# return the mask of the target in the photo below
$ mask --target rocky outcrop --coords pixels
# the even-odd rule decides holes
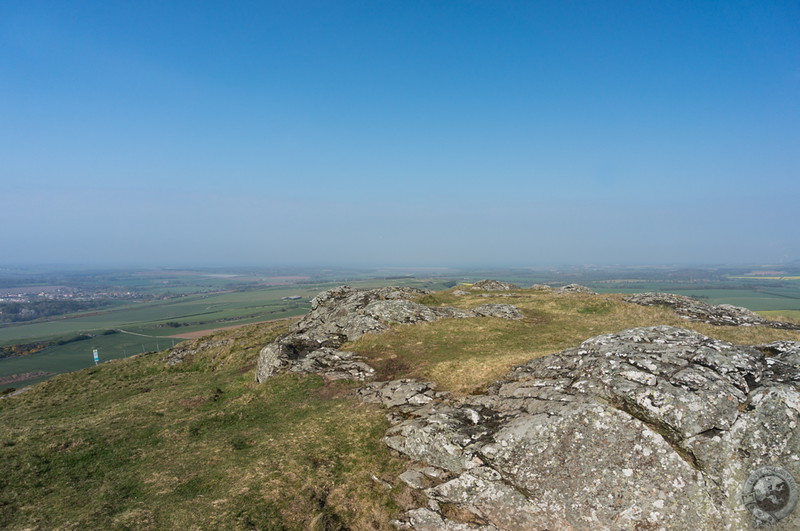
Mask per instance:
[[[478,290],[489,291],[505,291],[520,290],[519,286],[512,284],[490,279],[486,279],[477,282],[472,285],[472,289]]]
[[[476,316],[487,317],[494,317],[511,320],[520,320],[524,318],[524,316],[518,308],[512,305],[506,304],[484,304],[473,309],[472,311]]]
[[[596,294],[592,290],[582,285],[573,283],[574,284],[569,284],[557,289],[556,292],[559,293],[575,293],[592,294]]]
[[[458,399],[435,393],[430,384],[410,381],[375,383],[362,392],[367,399],[393,408],[394,424],[386,434],[385,444],[419,463],[412,471],[425,467],[439,471],[438,477],[410,475],[428,499],[428,504],[406,514],[396,525],[416,529],[741,529],[780,519],[774,529],[800,529],[800,515],[792,510],[798,493],[791,477],[800,477],[800,342],[778,342],[756,348],[737,346],[678,328],[656,326],[595,337],[572,349],[532,360],[489,388],[487,393]],[[471,518],[454,521],[440,507],[455,506]]]
[[[690,297],[666,293],[649,292],[631,295],[623,299],[627,302],[647,306],[667,306],[671,308],[682,317],[690,321],[706,323],[719,326],[766,326],[776,328],[794,330],[800,330],[800,325],[783,322],[768,320],[745,308],[728,305],[710,305]]]
[[[532,290],[541,291],[551,291],[553,288],[551,286],[544,284],[537,284],[539,283],[531,285],[530,289]]]
[[[449,307],[429,307],[410,300],[430,293],[426,290],[403,287],[390,287],[367,290],[359,290],[344,285],[324,292],[311,300],[311,311],[293,326],[292,330],[263,348],[259,354],[256,376],[257,381],[262,382],[278,371],[305,372],[318,373],[329,379],[350,378],[360,380],[370,379],[374,371],[354,354],[337,350],[345,342],[357,340],[365,334],[386,331],[391,324],[410,324],[435,321],[442,318],[463,318],[489,316],[507,319],[523,319],[522,313],[515,306],[502,304],[486,304],[471,310]]]

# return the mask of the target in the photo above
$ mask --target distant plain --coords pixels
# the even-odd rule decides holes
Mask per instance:
[[[35,282],[67,284],[99,290],[112,286],[118,290],[130,290],[140,297],[136,300],[115,299],[98,309],[27,322],[0,325],[0,347],[42,341],[59,343],[87,334],[88,339],[50,346],[35,354],[0,359],[0,378],[39,371],[58,374],[92,366],[92,349],[98,349],[101,362],[169,348],[186,338],[196,337],[204,331],[301,316],[310,309],[310,300],[321,291],[343,283],[363,288],[387,285],[405,285],[437,290],[485,278],[492,278],[517,283],[523,288],[535,283],[557,285],[579,282],[599,293],[629,293],[649,291],[664,291],[695,297],[712,304],[729,304],[745,307],[774,319],[800,319],[800,277],[794,269],[786,271],[786,276],[752,276],[741,270],[607,269],[567,268],[558,270],[442,270],[432,277],[375,270],[355,271],[294,271],[266,272],[171,271],[74,272],[54,279],[51,275],[23,277],[35,288]],[[47,379],[48,375],[0,385],[0,389],[25,386]],[[4,290],[9,291],[15,280],[3,277]]]

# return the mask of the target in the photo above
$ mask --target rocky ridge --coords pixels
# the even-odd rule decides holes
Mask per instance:
[[[431,293],[417,288],[394,287],[360,290],[344,285],[324,292],[312,299],[310,312],[294,325],[290,331],[263,348],[259,354],[256,375],[257,381],[262,382],[278,371],[318,373],[329,379],[348,378],[358,380],[368,380],[375,372],[356,354],[337,350],[346,342],[356,340],[367,333],[377,333],[387,330],[391,324],[409,324],[434,321],[445,318],[493,317],[516,320],[523,319],[523,315],[516,307],[506,304],[485,304],[469,310],[445,306],[431,307],[410,300]]]
[[[647,306],[667,306],[673,309],[680,316],[690,321],[706,323],[719,326],[766,326],[774,328],[793,330],[800,330],[799,325],[766,319],[748,309],[731,305],[710,305],[690,297],[668,293],[648,292],[632,295],[623,299],[627,302]]]
[[[507,283],[491,279],[485,279],[475,283],[470,287],[474,290],[493,291],[508,291],[519,290],[520,287],[511,283]]]
[[[417,530],[536,529],[749,529],[753,524],[776,523],[775,529],[800,529],[800,518],[792,510],[798,494],[791,478],[800,475],[800,342],[782,341],[754,347],[737,346],[676,327],[654,326],[593,337],[575,348],[529,361],[479,395],[456,397],[436,391],[433,383],[408,380],[369,383],[356,392],[363,400],[385,406],[392,425],[384,439],[387,446],[411,459],[411,467],[397,479],[424,494],[427,504],[405,513],[395,526]],[[344,342],[385,329],[392,323],[411,323],[483,315],[477,309],[432,308],[411,301],[426,292],[397,287],[363,291],[342,287],[325,292],[312,301],[312,311],[285,335],[262,349],[257,370],[259,382],[277,371],[316,372],[328,378],[370,379],[372,369],[354,354],[337,350]],[[513,305],[484,305],[498,315],[517,319]],[[450,507],[457,507],[459,518],[453,519]]]
[[[800,416],[800,343],[786,342],[762,346],[773,353],[769,358],[755,348],[737,346],[682,329],[658,325],[594,337],[573,349],[530,361],[480,395],[457,398],[434,393],[431,383],[405,382],[372,383],[360,391],[362,398],[400,411],[384,439],[387,445],[418,463],[409,470],[430,502],[408,513],[395,525],[414,529],[749,529],[754,518],[743,502],[743,486],[752,472],[766,465],[777,466],[795,477],[800,477],[800,433],[796,429]],[[449,521],[439,509],[445,504],[456,505],[474,516],[468,522]],[[777,529],[798,529],[800,518],[793,512],[778,523]],[[419,471],[434,466],[437,477]],[[770,507],[767,495],[757,503]]]

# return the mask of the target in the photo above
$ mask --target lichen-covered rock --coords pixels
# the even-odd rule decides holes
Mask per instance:
[[[592,294],[596,294],[592,290],[586,287],[576,283],[572,283],[564,286],[556,290],[557,293],[575,293]]]
[[[421,382],[411,379],[402,379],[385,382],[373,382],[357,390],[357,395],[366,402],[379,404],[388,408],[398,408],[405,413],[413,412],[421,406],[428,404],[435,400],[445,397],[446,393],[435,391],[435,385],[431,382]]]
[[[421,304],[406,300],[378,300],[367,305],[364,311],[367,315],[384,322],[393,323],[412,323],[436,321],[437,315],[431,308]]]
[[[520,290],[519,286],[511,283],[507,283],[495,280],[490,279],[486,279],[477,282],[472,285],[472,289],[487,291],[505,291]]]
[[[438,512],[428,508],[419,508],[407,512],[404,519],[392,522],[397,529],[412,529],[416,531],[497,531],[496,527],[489,525],[474,525],[456,522],[449,519],[445,518]]]
[[[391,324],[410,324],[434,321],[441,318],[465,318],[490,315],[508,319],[522,318],[519,310],[509,305],[486,305],[481,312],[449,307],[430,307],[409,300],[429,293],[430,291],[403,287],[387,287],[361,291],[344,285],[321,293],[311,301],[311,311],[295,324],[290,331],[260,350],[256,372],[256,380],[260,383],[277,372],[284,371],[321,373],[328,378],[337,378],[352,374],[358,379],[370,378],[374,371],[365,370],[363,361],[354,362],[348,353],[332,354],[344,343],[357,340],[365,334],[386,331]],[[333,366],[340,363],[344,365],[339,369]]]
[[[792,330],[800,330],[800,325],[766,319],[748,309],[725,304],[721,305],[710,305],[690,297],[666,293],[649,292],[631,295],[625,298],[626,302],[647,306],[667,306],[673,309],[680,316],[690,321],[701,322],[719,326],[766,326],[776,328]]]
[[[279,371],[285,370],[310,354],[324,348],[336,349],[347,341],[353,341],[368,333],[376,333],[388,329],[388,325],[383,321],[392,322],[393,317],[404,321],[427,320],[434,315],[430,309],[407,300],[427,294],[430,291],[401,287],[391,287],[368,290],[359,290],[344,285],[321,293],[311,301],[311,311],[293,326],[291,331],[262,349],[259,355],[256,376],[257,381],[263,381]],[[415,316],[414,311],[422,314]]]
[[[472,310],[476,315],[484,317],[495,317],[510,320],[520,320],[524,318],[524,316],[520,310],[515,306],[508,304],[487,304],[476,307]]]
[[[337,380],[346,379],[363,381],[372,378],[375,372],[373,368],[364,362],[362,357],[354,353],[325,347],[311,352],[288,367],[289,372],[308,373],[314,373],[322,375],[327,380]]]
[[[678,328],[661,326],[633,329],[591,338],[576,348],[529,361],[480,396],[434,398],[387,432],[385,443],[410,458],[448,470],[451,476],[423,490],[432,502],[425,510],[426,519],[438,504],[454,504],[497,529],[750,529],[756,519],[744,505],[759,500],[763,507],[790,499],[759,491],[743,499],[743,490],[752,472],[769,465],[800,479],[800,367],[800,343],[778,342],[756,348],[738,346]],[[792,511],[774,525],[774,529],[800,529],[800,515]],[[771,477],[769,487],[790,488]],[[403,522],[415,529],[410,513]]]

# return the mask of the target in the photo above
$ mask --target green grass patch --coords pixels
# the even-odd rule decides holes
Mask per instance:
[[[0,528],[69,528],[92,529],[168,528],[265,529],[389,528],[387,523],[398,506],[391,493],[371,479],[372,474],[392,479],[404,469],[380,441],[387,426],[383,412],[347,397],[352,383],[325,384],[319,377],[279,376],[257,386],[252,370],[259,347],[279,333],[278,329],[265,332],[254,326],[222,334],[222,339],[238,333],[237,341],[204,349],[183,363],[166,369],[163,353],[143,355],[55,377],[21,395],[0,401]]]

